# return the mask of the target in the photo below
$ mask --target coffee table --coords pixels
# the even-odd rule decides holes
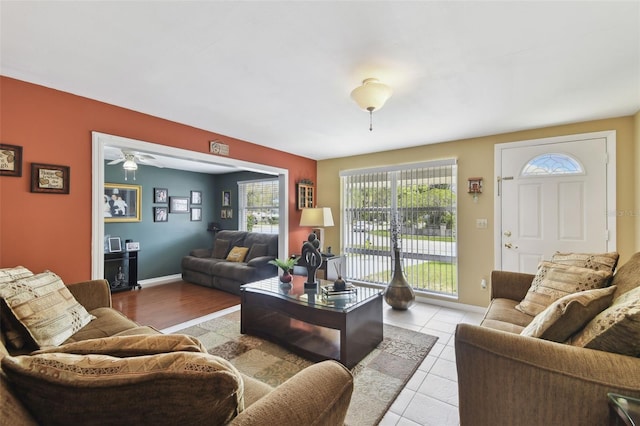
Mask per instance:
[[[326,297],[322,291],[322,286],[331,285],[331,281],[319,280],[317,286],[310,288],[305,287],[306,276],[294,276],[291,287],[284,286],[277,277],[246,284],[241,286],[241,333],[255,335],[274,342],[306,358],[315,361],[334,359],[340,362],[348,368],[352,368],[383,340],[382,303],[382,290],[368,287],[356,286],[355,294],[337,297]]]

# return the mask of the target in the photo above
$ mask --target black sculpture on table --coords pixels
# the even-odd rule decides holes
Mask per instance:
[[[316,278],[316,273],[322,262],[322,255],[319,249],[320,243],[315,233],[311,233],[309,236],[307,241],[302,245],[302,255],[305,261],[307,270],[307,280],[305,283],[305,287],[315,287],[317,283]]]

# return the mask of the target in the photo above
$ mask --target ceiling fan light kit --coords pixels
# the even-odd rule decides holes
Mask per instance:
[[[360,108],[369,112],[370,116],[370,131],[372,131],[372,113],[382,108],[386,102],[392,95],[392,89],[375,78],[368,78],[362,81],[362,85],[354,89],[351,93],[351,98],[358,104]]]

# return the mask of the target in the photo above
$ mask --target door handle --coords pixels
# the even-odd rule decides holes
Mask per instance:
[[[509,231],[507,231],[503,233],[504,236],[509,237],[513,234]]]
[[[514,246],[510,243],[505,243],[504,246],[509,249],[517,249],[518,247],[519,246]]]

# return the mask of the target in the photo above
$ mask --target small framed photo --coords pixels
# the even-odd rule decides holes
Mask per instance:
[[[0,176],[3,176],[22,177],[22,148],[23,147],[5,144],[0,144]]]
[[[166,207],[154,207],[154,222],[167,222],[168,220],[168,208]]]
[[[142,186],[138,185],[133,185],[110,183],[104,183],[104,209],[103,213],[105,222],[141,222],[141,200]]]
[[[69,194],[70,171],[70,167],[57,165],[32,163],[31,168],[31,192],[40,193]]]
[[[222,194],[222,206],[225,207],[230,206],[231,204],[231,195],[230,191],[223,191]]]
[[[191,204],[194,205],[201,205],[202,203],[202,192],[200,191],[191,191]]]
[[[166,204],[168,201],[168,189],[166,188],[154,188],[154,203],[162,204]]]
[[[122,252],[122,248],[121,241],[120,237],[110,237],[108,242],[109,244],[109,252],[112,253]]]
[[[192,207],[191,210],[191,221],[201,221],[202,219],[202,209],[198,207]]]
[[[187,197],[173,196],[169,198],[170,202],[169,203],[169,213],[189,213],[189,198]]]
[[[233,217],[233,210],[231,209],[221,209],[221,218],[224,219],[232,219]]]

